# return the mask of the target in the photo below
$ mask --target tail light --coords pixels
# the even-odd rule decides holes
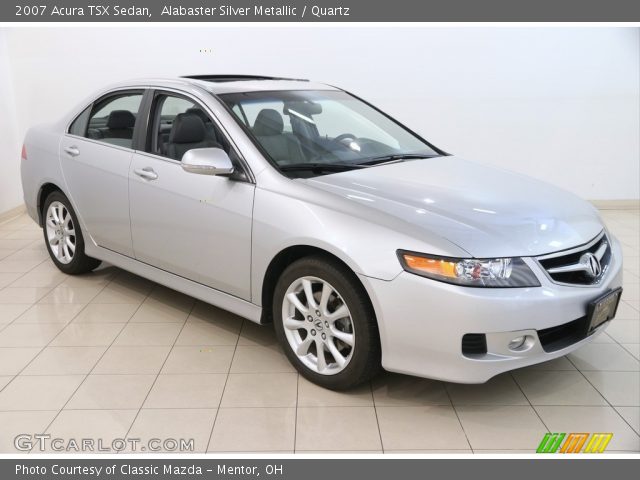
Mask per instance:
[[[21,157],[22,160],[27,160],[27,153],[25,145],[23,144],[22,148]]]

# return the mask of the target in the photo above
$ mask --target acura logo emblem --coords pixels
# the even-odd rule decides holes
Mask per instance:
[[[596,256],[592,252],[587,252],[580,257],[580,263],[583,267],[588,276],[595,278],[599,276],[602,272],[602,268],[600,262]]]

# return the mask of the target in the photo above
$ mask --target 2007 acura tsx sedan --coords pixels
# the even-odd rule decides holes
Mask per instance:
[[[472,163],[442,151],[380,110],[344,90],[307,81],[254,76],[204,75],[178,78],[131,81],[98,92],[53,124],[31,128],[26,136],[21,161],[25,200],[30,216],[42,226],[46,245],[54,264],[68,275],[88,272],[105,261],[259,323],[272,323],[288,358],[305,377],[327,388],[346,389],[371,378],[379,369],[462,383],[481,383],[504,371],[564,356],[597,336],[615,315],[622,289],[622,250],[590,204],[553,186],[499,169]]]

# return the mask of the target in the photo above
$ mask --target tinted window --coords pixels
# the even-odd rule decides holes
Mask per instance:
[[[221,148],[229,153],[229,145],[212,120],[202,107],[185,97],[170,95],[157,95],[153,110],[153,125],[151,129],[147,150],[151,153],[180,161],[185,153],[190,150],[200,148]]]
[[[87,121],[89,117],[91,111],[91,107],[87,107],[72,123],[69,128],[69,132],[70,134],[84,137],[87,129]]]
[[[139,111],[142,98],[142,91],[138,92],[131,92],[115,95],[111,95],[95,103],[93,107],[89,118],[87,131],[85,137],[115,145],[131,148],[135,123]]]

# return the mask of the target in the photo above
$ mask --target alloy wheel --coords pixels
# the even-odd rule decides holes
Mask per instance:
[[[316,373],[324,375],[334,375],[344,370],[353,356],[355,345],[354,325],[349,308],[337,290],[327,282],[317,277],[306,276],[296,280],[289,286],[283,299],[282,312],[282,319],[286,338],[294,353],[303,364]]]
[[[48,244],[56,259],[63,264],[69,264],[73,259],[76,248],[76,239],[75,228],[71,214],[65,205],[58,201],[54,201],[48,206],[46,217],[46,231]]]

